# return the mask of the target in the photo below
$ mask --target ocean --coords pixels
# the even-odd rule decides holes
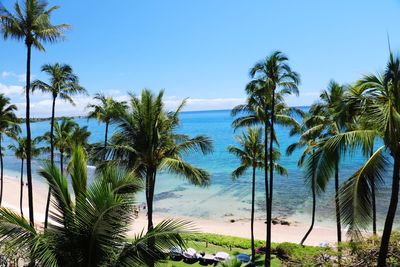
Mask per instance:
[[[185,155],[186,159],[193,164],[209,171],[212,177],[212,184],[205,188],[198,188],[188,183],[185,179],[166,173],[160,173],[157,178],[155,200],[155,211],[166,214],[219,220],[246,219],[250,217],[251,178],[250,173],[232,182],[231,173],[239,164],[239,160],[227,152],[227,145],[235,145],[235,134],[240,134],[241,130],[234,132],[231,126],[232,120],[229,110],[215,111],[185,112],[180,113],[181,123],[180,132],[193,136],[201,134],[207,135],[213,139],[214,145],[214,153],[204,156],[200,154]],[[297,137],[290,137],[288,128],[277,126],[276,130],[278,135],[282,157],[279,163],[288,169],[288,177],[275,175],[274,188],[273,216],[280,216],[307,223],[310,219],[311,207],[311,191],[304,183],[303,174],[297,163],[301,151],[297,151],[289,157],[285,153],[287,146],[296,141]],[[318,196],[317,211],[317,224],[324,225],[332,225],[335,219],[334,208],[334,195],[333,178],[326,191]],[[391,166],[388,166],[388,172],[385,178],[385,185],[379,189],[377,196],[378,226],[382,227],[387,209],[390,195],[391,175]],[[343,159],[340,165],[340,178],[343,182],[362,165],[365,159],[359,152]],[[103,141],[105,126],[95,120],[76,119],[81,126],[88,126],[89,131],[91,131],[90,142]],[[256,189],[257,219],[265,218],[263,171],[258,171]],[[5,174],[19,180],[20,161],[11,155],[10,151],[5,150]],[[49,121],[31,123],[33,136],[38,136],[49,130]],[[39,160],[35,160],[33,165],[34,179],[41,180],[37,172],[43,162]],[[138,203],[146,201],[143,192],[138,195]],[[6,147],[12,140],[6,139],[3,146]],[[115,126],[111,126],[110,132],[115,131]],[[21,124],[22,129],[26,128]]]

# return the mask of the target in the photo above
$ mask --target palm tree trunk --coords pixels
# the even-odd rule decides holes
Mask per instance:
[[[50,150],[51,156],[51,164],[53,167],[54,163],[54,140],[53,142],[54,136],[54,129],[55,111],[55,107],[56,97],[53,96],[52,107],[52,112],[50,128],[50,142],[51,152]]]
[[[24,217],[23,212],[23,190],[24,184],[23,177],[24,161],[25,160],[21,159],[21,169],[20,186],[20,207],[21,217]]]
[[[256,167],[253,166],[252,183],[252,188],[251,213],[251,248],[252,256],[251,261],[254,266],[255,263],[255,253],[254,234],[254,222],[255,204],[255,181],[256,171]]]
[[[335,173],[335,200],[336,214],[337,232],[337,239],[338,243],[340,243],[342,239],[341,234],[341,224],[340,209],[339,190],[339,164],[340,163],[336,162]]]
[[[25,92],[26,98],[26,132],[27,136],[26,149],[27,176],[28,188],[28,193],[29,213],[29,217],[30,225],[34,227],[34,221],[33,198],[32,174],[31,163],[31,140],[30,117],[30,84],[31,52],[31,48],[32,44],[26,39],[27,47],[27,63],[26,84],[26,88]]]
[[[109,122],[106,122],[105,134],[104,147],[106,148],[107,147],[108,135]]]
[[[386,266],[386,260],[391,233],[396,212],[398,203],[399,185],[400,158],[400,154],[398,151],[394,157],[393,177],[392,184],[392,190],[390,202],[389,207],[386,218],[383,232],[381,242],[378,259],[378,267],[382,267]]]
[[[373,235],[376,235],[377,233],[377,228],[376,224],[377,220],[376,215],[376,201],[375,184],[375,179],[373,176],[371,189],[372,199],[372,205],[373,229]],[[372,157],[373,153],[373,146],[372,146],[370,154],[370,157]]]
[[[153,224],[153,204],[156,174],[156,170],[151,169],[150,167],[147,172],[146,183],[146,195],[147,207],[148,227],[148,232],[152,231],[154,227]],[[155,242],[154,238],[149,238],[148,243],[149,248],[151,251],[154,246],[155,246]],[[154,266],[154,262],[149,262],[149,267],[150,267]]]
[[[273,149],[274,123],[275,117],[274,119],[275,113],[275,88],[273,88],[272,93],[271,117],[270,128],[270,138],[269,153],[270,157],[269,158],[269,170],[270,174],[269,179],[269,192],[268,196],[269,200],[268,202],[267,219],[267,242],[266,247],[267,249],[266,256],[268,263],[266,263],[266,266],[270,266],[271,256],[271,236],[272,216],[272,212],[273,190],[273,176],[274,172],[273,163]]]
[[[1,207],[3,192],[3,185],[4,185],[3,180],[4,176],[3,178],[4,165],[3,167],[4,162],[3,161],[2,144],[2,136],[0,133],[0,205]]]
[[[55,108],[56,97],[53,94],[52,108],[52,112],[50,130],[50,136],[51,156],[51,166],[54,166],[54,138],[53,134],[54,130]],[[48,217],[50,205],[51,195],[51,187],[49,186],[47,198],[45,214],[45,219],[44,228],[47,228],[48,224]]]
[[[312,161],[313,167],[312,182],[311,187],[312,185],[312,219],[311,224],[309,229],[306,233],[302,240],[301,239],[300,245],[303,245],[305,241],[313,229],[315,221],[316,203],[316,189],[315,172],[316,174],[315,167],[315,163],[314,157]]]
[[[153,179],[154,175],[152,171],[148,171],[146,179],[146,193],[147,211],[148,227],[148,231],[151,231],[153,228],[153,222],[152,218],[153,212],[153,200],[154,192],[153,183]]]
[[[266,248],[265,263],[265,267],[269,267],[270,265],[270,248],[268,248],[268,219],[269,199],[269,188],[268,183],[269,185],[268,176],[268,122],[266,121],[264,125],[264,142],[265,144],[264,149],[265,157],[264,162],[265,186],[265,198],[266,204],[265,202],[266,208],[266,237]],[[265,112],[267,113],[267,109]]]

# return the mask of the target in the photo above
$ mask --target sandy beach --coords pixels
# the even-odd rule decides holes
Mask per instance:
[[[230,218],[215,220],[178,216],[179,217],[161,213],[154,213],[154,222],[157,223],[167,218],[172,218],[186,220],[192,222],[197,231],[211,233],[249,238],[250,236],[250,220],[241,219],[231,223]],[[292,225],[282,225],[278,224],[272,226],[272,238],[273,242],[290,242],[299,243],[301,239],[310,226],[304,223],[292,221],[291,218],[286,218]],[[20,181],[15,178],[5,176],[4,181],[4,185],[3,206],[7,207],[19,212]],[[48,186],[43,183],[33,180],[34,192],[34,198],[35,220],[40,222],[44,221],[44,216]],[[306,241],[305,245],[318,245],[322,242],[327,242],[334,245],[336,238],[336,230],[333,228],[318,226],[317,222],[314,229]],[[139,217],[134,222],[130,234],[138,233],[147,228],[147,222],[146,213],[144,209],[139,213]],[[263,220],[257,220],[255,223],[255,238],[263,240],[265,237],[265,224]],[[23,194],[23,209],[25,217],[28,217],[27,186],[25,185]]]

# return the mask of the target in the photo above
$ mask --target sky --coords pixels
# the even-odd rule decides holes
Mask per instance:
[[[157,92],[165,88],[165,100],[167,108],[175,108],[182,99],[189,97],[185,110],[204,110],[227,109],[245,101],[244,87],[249,80],[249,68],[275,50],[280,50],[288,56],[291,67],[301,75],[300,96],[287,98],[288,104],[294,106],[308,105],[315,101],[331,79],[344,83],[351,83],[362,75],[383,70],[388,57],[388,36],[394,53],[400,52],[400,34],[398,19],[400,15],[400,0],[304,0],[247,0],[157,0],[142,1],[126,0],[107,1],[91,0],[50,0],[48,4],[61,6],[52,14],[53,23],[67,23],[73,27],[65,33],[65,40],[54,44],[46,44],[46,53],[34,50],[32,54],[32,78],[46,80],[47,76],[40,72],[41,64],[58,62],[70,64],[80,79],[80,84],[88,90],[89,96],[75,96],[76,107],[61,101],[57,102],[56,115],[83,115],[87,112],[85,108],[95,93],[99,92],[121,99],[127,99],[127,92],[138,94],[145,87]],[[19,108],[18,115],[24,115],[24,97],[22,93],[26,69],[26,48],[22,42],[0,39],[0,92],[8,96]],[[32,113],[34,117],[50,117],[50,95],[35,93],[32,99]],[[1,0],[3,5],[12,10],[14,0]]]

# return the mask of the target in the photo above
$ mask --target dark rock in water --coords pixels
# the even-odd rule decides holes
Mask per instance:
[[[176,189],[175,187],[173,191],[176,192],[178,192],[185,191],[187,188],[183,186],[180,185],[176,187]]]
[[[289,226],[290,224],[290,222],[283,220],[281,220],[280,223],[281,225],[285,225]]]
[[[230,222],[233,223],[236,221],[233,219],[231,219]]]
[[[281,221],[277,218],[276,217],[272,219],[272,224],[275,225],[281,223]]]
[[[162,192],[158,194],[154,195],[154,201],[159,201],[165,199],[170,199],[172,198],[176,199],[181,197],[181,195],[178,195],[170,191],[166,191],[168,192]]]

